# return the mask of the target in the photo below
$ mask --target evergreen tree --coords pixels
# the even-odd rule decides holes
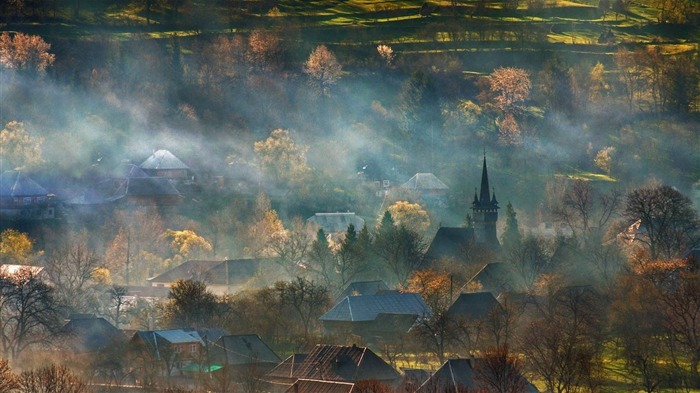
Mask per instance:
[[[335,256],[330,248],[330,244],[323,228],[319,228],[317,232],[316,237],[311,246],[309,253],[309,260],[311,264],[310,268],[318,275],[320,280],[328,287],[332,287],[335,280]]]
[[[518,226],[517,215],[510,201],[506,208],[506,220],[505,229],[501,239],[502,244],[505,249],[509,249],[521,243],[522,237]]]

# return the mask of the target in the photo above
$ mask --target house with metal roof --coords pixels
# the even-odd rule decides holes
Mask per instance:
[[[191,179],[192,174],[189,166],[188,166],[172,153],[168,150],[162,149],[156,151],[144,161],[143,161],[139,167],[150,176],[168,178],[178,180],[184,180]]]
[[[514,292],[519,293],[524,292],[528,289],[522,276],[517,273],[511,265],[504,263],[488,263],[473,276],[464,287],[480,287],[482,291],[491,292],[493,296],[497,297],[506,292]]]
[[[58,332],[63,349],[73,353],[80,353],[97,352],[103,350],[111,345],[123,344],[126,342],[126,338],[122,332],[109,322],[103,318],[88,314],[77,314],[72,316]]]
[[[329,311],[319,318],[328,333],[344,337],[353,334],[368,342],[379,339],[395,338],[401,334],[407,332],[415,323],[417,319],[430,315],[432,311],[418,293],[403,293],[395,291],[387,292],[380,292],[373,295],[347,296],[338,303]]]
[[[209,355],[212,362],[223,367],[229,366],[236,367],[244,366],[247,369],[251,367],[268,372],[282,361],[275,352],[256,334],[248,334],[246,335],[225,335],[220,337],[210,345]]]
[[[414,392],[417,393],[433,393],[456,392],[481,391],[491,391],[489,386],[484,386],[484,381],[480,380],[479,376],[489,372],[483,359],[479,358],[473,359],[449,359],[428,379]],[[516,370],[509,374],[509,381],[503,381],[504,384],[508,383],[507,391],[530,393],[538,393],[536,387],[529,382],[529,381]]]
[[[355,385],[354,383],[334,381],[303,379],[298,379],[295,383],[286,390],[286,393],[352,393],[354,389]]]
[[[200,365],[204,352],[205,342],[195,329],[170,329],[163,330],[136,331],[128,342],[129,362],[137,373],[155,369],[158,370],[158,376],[167,377],[180,374],[193,364]]]
[[[323,345],[319,344],[305,357],[301,363],[291,369],[292,371],[289,377],[285,377],[283,372],[277,374],[273,382],[277,388],[272,390],[278,392],[280,388],[287,389],[300,379],[354,383],[365,381],[376,381],[393,387],[401,380],[401,374],[368,348],[357,346]],[[289,371],[289,366],[284,368]],[[269,373],[267,379],[271,379]],[[275,368],[273,372],[279,369]]]
[[[456,320],[460,319],[470,321],[483,320],[497,312],[502,310],[501,305],[491,292],[475,292],[471,293],[461,293],[447,311],[447,315],[451,318]]]
[[[55,218],[57,205],[56,196],[50,193],[43,187],[36,182],[23,172],[18,170],[8,170],[0,174],[0,217],[7,219],[46,219]]]

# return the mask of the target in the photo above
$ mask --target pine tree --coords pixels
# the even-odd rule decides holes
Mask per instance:
[[[503,244],[504,248],[508,249],[521,243],[522,237],[518,227],[518,222],[516,216],[517,215],[511,203],[509,202],[506,208],[506,220],[505,229],[501,240]]]

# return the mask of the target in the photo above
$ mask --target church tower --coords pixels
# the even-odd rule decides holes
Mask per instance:
[[[475,190],[474,200],[472,206],[473,216],[474,234],[477,242],[485,244],[494,250],[500,249],[500,244],[497,237],[496,224],[498,217],[498,211],[499,207],[496,199],[495,190],[492,197],[490,194],[486,158],[484,153],[481,186],[479,196]]]

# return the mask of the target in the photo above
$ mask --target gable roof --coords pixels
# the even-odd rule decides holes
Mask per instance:
[[[427,380],[418,388],[415,393],[425,393],[458,392],[466,390],[470,391],[478,388],[477,384],[474,380],[475,373],[474,368],[479,366],[483,360],[478,358],[476,359],[452,359],[448,360]],[[526,393],[538,393],[537,389],[523,377]]]
[[[148,177],[148,175],[138,166],[134,164],[128,163],[121,163],[114,169],[113,178],[122,178],[143,177]]]
[[[91,317],[85,317],[73,318],[62,327],[59,333],[70,348],[77,352],[92,352],[101,350],[113,343],[127,340],[121,331],[102,317],[89,316]]]
[[[401,187],[406,189],[415,190],[447,190],[450,188],[432,173],[417,173],[412,177],[405,183]]]
[[[412,293],[387,292],[389,293],[379,293],[374,295],[348,296],[342,300],[326,313],[318,319],[325,321],[344,321],[349,322],[372,321],[376,319],[379,314],[406,314],[413,315],[417,317],[431,313],[430,309],[419,294]]]
[[[138,337],[146,346],[146,347],[150,352],[160,356],[161,349],[164,345],[175,344],[186,344],[190,343],[204,345],[204,343],[198,332],[193,329],[172,329],[168,330],[136,331],[132,337],[132,342]]]
[[[12,197],[35,196],[44,196],[48,195],[47,189],[45,189],[21,171],[13,170],[8,170],[0,174],[0,197]]]
[[[453,317],[460,317],[467,318],[471,320],[476,320],[485,318],[494,310],[501,306],[500,304],[491,292],[477,292],[473,293],[462,293],[448,309],[447,314]]]
[[[346,232],[350,224],[352,224],[358,232],[365,224],[365,220],[357,215],[353,212],[338,212],[336,213],[316,213],[311,217],[307,219],[307,222],[313,223],[322,228],[327,234],[337,232]]]
[[[348,285],[342,293],[338,296],[336,301],[338,302],[348,296],[367,295],[373,295],[378,293],[378,292],[391,290],[383,280],[375,280],[373,281],[363,281],[353,282]]]
[[[114,193],[110,199],[117,199],[126,196],[172,196],[179,197],[180,195],[179,191],[173,186],[169,179],[156,177],[128,177]]]
[[[229,335],[220,337],[214,344],[211,350],[212,358],[221,364],[232,365],[244,365],[266,363],[278,364],[281,360],[270,348],[267,344],[262,341],[258,335],[252,334],[248,335]]]
[[[459,227],[440,227],[434,237],[425,255],[425,259],[431,261],[447,257],[455,258],[459,259],[464,253],[464,249],[470,240],[474,240],[474,232],[473,228]]]
[[[494,296],[498,296],[504,292],[523,292],[527,289],[523,281],[513,269],[510,265],[503,263],[488,263],[468,281],[465,287],[475,282],[481,283],[481,290],[491,292]]]
[[[186,280],[193,279],[200,280],[209,284],[228,285],[242,284],[256,275],[261,264],[267,264],[272,262],[272,259],[264,258],[246,258],[220,261],[202,260],[190,260],[155,277],[149,278],[148,281],[160,283],[170,283],[180,280]]]
[[[267,378],[271,380],[280,379],[291,379],[300,366],[305,360],[308,354],[293,354],[280,363],[269,372],[266,374]]]
[[[368,348],[355,346],[317,345],[295,372],[293,378],[330,380],[335,381],[355,382],[365,380],[393,381],[400,378],[400,374]]]
[[[351,393],[354,387],[354,383],[306,379],[298,379],[294,384],[287,389],[286,393]]]
[[[143,162],[140,166],[140,168],[145,169],[191,169],[168,150],[163,149],[156,151]]]

